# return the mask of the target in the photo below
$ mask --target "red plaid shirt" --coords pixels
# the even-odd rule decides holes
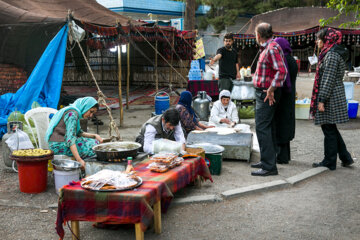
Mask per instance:
[[[270,85],[274,87],[282,87],[286,77],[287,73],[286,65],[285,65],[283,52],[280,46],[272,39],[266,42],[265,46],[261,46],[261,54],[260,54],[253,80],[254,86],[258,88],[266,88],[266,89],[270,87]]]

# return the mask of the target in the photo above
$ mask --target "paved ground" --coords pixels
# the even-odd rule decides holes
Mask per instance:
[[[256,194],[215,203],[178,205],[173,205],[167,214],[163,215],[163,232],[159,237],[148,230],[145,235],[145,239],[330,239],[360,239],[360,212],[359,161],[351,168],[343,168],[339,166],[337,171],[326,172],[307,181],[285,189]],[[56,217],[56,208],[57,198],[54,187],[53,178],[49,175],[47,192],[39,194],[26,194],[19,192],[17,175],[0,164],[0,227],[1,239],[57,239],[54,229]],[[271,181],[284,179],[310,169],[312,162],[321,160],[323,153],[323,140],[321,129],[313,125],[311,121],[297,120],[296,139],[292,143],[292,160],[289,165],[279,166],[279,176],[267,177],[251,177],[249,163],[240,161],[224,161],[221,176],[214,176],[214,183],[206,182],[201,189],[189,186],[176,194],[176,199],[192,196],[213,194],[218,195],[222,192],[227,190]],[[140,126],[150,115],[154,108],[147,106],[132,106],[130,110],[125,110],[124,126],[120,129],[123,140],[134,140]],[[81,223],[81,229],[82,239],[130,239],[134,236],[133,227],[115,230],[94,229],[90,223]],[[346,143],[350,152],[355,159],[360,155],[358,144],[360,140],[360,121],[354,120],[349,123],[339,127]],[[298,90],[300,94],[306,94],[311,80],[298,80]],[[100,135],[107,136],[107,126],[100,126]],[[113,110],[116,121],[119,121],[119,110]],[[252,161],[258,161],[259,155],[255,152],[252,156]],[[95,126],[89,121],[89,131],[96,131]],[[254,120],[246,120],[252,129],[254,128]],[[106,123],[106,115],[99,116]],[[68,230],[65,239],[71,239]],[[359,90],[355,89],[355,96]]]

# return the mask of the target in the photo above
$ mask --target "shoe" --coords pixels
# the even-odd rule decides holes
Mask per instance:
[[[321,162],[317,163],[313,163],[312,166],[313,168],[322,167],[326,167],[330,169],[330,170],[334,170],[337,168],[335,167],[330,167],[326,166]]]
[[[354,163],[353,159],[350,159],[350,161],[344,162],[341,163],[342,168],[343,167],[347,167],[353,164]]]
[[[262,163],[260,162],[258,162],[254,164],[251,164],[251,168],[262,168]]]
[[[278,171],[277,170],[267,171],[269,170],[260,169],[252,172],[251,171],[251,175],[254,176],[263,176],[278,175]]]

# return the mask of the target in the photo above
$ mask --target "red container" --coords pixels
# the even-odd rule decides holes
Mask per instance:
[[[47,184],[48,159],[44,160],[30,161],[25,161],[17,160],[18,173],[19,179],[19,183],[20,191],[26,193],[40,193],[46,190]]]

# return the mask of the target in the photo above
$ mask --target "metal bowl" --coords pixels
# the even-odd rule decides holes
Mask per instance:
[[[221,153],[225,150],[224,147],[223,147],[219,145],[208,143],[194,143],[196,144],[188,145],[187,146],[187,147],[194,148],[203,148],[206,154],[214,154]]]
[[[136,142],[132,142],[128,141],[129,142],[114,142],[104,143],[97,145],[92,148],[95,153],[96,153],[98,162],[99,161],[110,161],[115,159],[122,160],[128,157],[136,157],[139,148],[141,148],[141,144],[140,144]]]
[[[82,165],[78,162],[73,160],[65,159],[54,159],[53,161],[52,159],[52,164],[55,170],[64,171],[71,171],[79,169],[81,166]]]

